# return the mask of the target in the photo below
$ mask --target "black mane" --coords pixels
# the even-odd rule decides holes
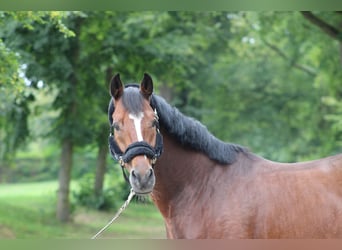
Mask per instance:
[[[151,99],[151,106],[157,110],[159,118],[160,126],[164,128],[167,132],[178,140],[182,145],[187,146],[204,153],[211,159],[222,164],[231,164],[235,162],[237,154],[241,152],[247,152],[247,149],[238,145],[224,142],[218,139],[210,133],[206,127],[198,121],[190,117],[185,116],[176,108],[168,104],[161,96],[153,95]],[[130,112],[140,112],[142,107],[137,104],[141,101],[137,97],[139,94],[138,88],[126,88],[123,97],[123,102],[126,108],[130,110]],[[112,124],[112,114],[114,111],[113,101],[111,100],[109,105],[108,114],[110,123]]]
[[[151,102],[152,107],[155,107],[158,113],[160,124],[160,126],[165,128],[168,133],[175,137],[182,145],[185,145],[202,152],[206,154],[209,158],[222,164],[231,164],[235,162],[237,154],[241,152],[247,152],[247,149],[239,145],[224,142],[218,139],[210,133],[206,127],[198,121],[190,117],[184,115],[176,108],[168,104],[161,96],[153,95]]]

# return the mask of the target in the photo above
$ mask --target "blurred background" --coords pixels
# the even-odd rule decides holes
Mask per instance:
[[[22,12],[0,12],[0,238],[89,238],[108,222],[127,197],[129,188],[123,179],[120,168],[108,155],[107,139],[109,132],[107,113],[109,99],[108,86],[111,76],[119,72],[124,83],[140,82],[145,71],[152,75],[156,92],[184,113],[201,121],[216,136],[222,140],[244,145],[253,152],[270,160],[290,162],[316,159],[341,152],[342,138],[342,12],[174,12],[162,11],[118,12],[108,11],[86,12],[39,12],[26,11]],[[103,238],[166,238],[162,217],[147,197],[146,199],[134,201],[119,219],[103,234]]]

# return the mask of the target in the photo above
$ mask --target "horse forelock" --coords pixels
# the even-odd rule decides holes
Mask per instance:
[[[131,84],[126,86],[125,90],[121,98],[121,101],[125,109],[130,113],[134,115],[138,115],[139,113],[143,111],[143,97],[140,93],[138,86],[139,85]],[[112,116],[115,110],[114,101],[112,97],[111,99],[108,108],[108,119],[110,124],[112,125],[113,121],[113,120]]]
[[[143,111],[143,106],[144,108],[143,102],[144,98],[141,94],[139,90],[139,88],[137,88],[133,86],[134,87],[126,87],[124,93],[123,91],[122,101],[123,105],[128,112],[132,114],[137,115]]]

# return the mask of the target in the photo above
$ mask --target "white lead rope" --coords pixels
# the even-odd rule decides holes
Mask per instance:
[[[130,191],[130,193],[126,201],[125,202],[112,219],[100,230],[90,239],[95,239],[104,231],[117,219],[126,208],[135,194],[135,193],[132,188]]]

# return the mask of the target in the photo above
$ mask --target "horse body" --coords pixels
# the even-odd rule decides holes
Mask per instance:
[[[310,162],[298,163],[278,163],[266,160],[250,153],[240,153],[236,162],[228,166],[223,166],[214,162],[196,151],[190,152],[179,145],[169,145],[175,142],[164,133],[165,150],[155,167],[156,185],[152,194],[152,198],[164,217],[168,238],[334,238],[342,238],[342,155],[335,156]],[[199,164],[188,163],[185,156],[190,154],[198,155],[190,158]]]
[[[338,238],[342,238],[342,154],[314,161],[298,163],[280,163],[269,161],[250,152],[241,146],[223,142],[217,139],[199,122],[182,114],[160,97],[152,95],[153,87],[151,78],[146,73],[139,89],[136,87],[125,90],[118,75],[112,79],[110,89],[112,97],[109,108],[109,121],[116,131],[110,137],[109,143],[112,155],[130,172],[129,181],[134,191],[139,194],[151,193],[152,198],[164,218],[168,238]]]

